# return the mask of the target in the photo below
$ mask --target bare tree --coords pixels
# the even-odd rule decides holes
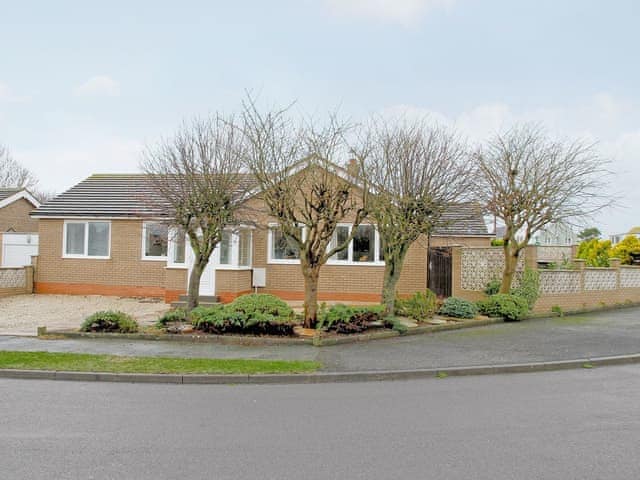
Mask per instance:
[[[235,223],[244,194],[251,183],[245,174],[240,173],[243,143],[241,133],[234,127],[231,119],[218,115],[211,118],[195,120],[182,126],[172,138],[164,139],[145,150],[141,166],[142,170],[147,173],[158,194],[160,202],[168,206],[171,211],[170,224],[186,234],[194,254],[194,262],[190,274],[188,292],[188,310],[197,306],[201,276],[213,252],[222,239],[224,228]]]
[[[517,127],[502,135],[498,135],[476,153],[479,175],[476,192],[488,212],[504,222],[505,228],[504,239],[505,266],[501,288],[502,293],[509,293],[520,254],[535,233],[550,223],[570,223],[589,216],[612,204],[612,198],[607,194],[608,162],[599,155],[593,145],[578,141],[561,141],[550,139],[540,127],[525,125]]]
[[[254,176],[261,189],[261,198],[268,214],[277,221],[282,232],[299,255],[305,290],[304,324],[308,329],[316,325],[318,309],[318,284],[321,267],[336,253],[346,249],[355,234],[356,228],[366,216],[367,187],[360,182],[361,159],[354,159],[355,168],[349,172],[335,165],[336,157],[348,150],[344,135],[347,127],[333,115],[325,126],[317,127],[313,121],[297,122],[289,115],[289,109],[261,113],[250,97],[244,104],[243,129],[247,143],[246,156],[246,165]],[[347,220],[354,225],[350,235],[341,242],[336,242],[336,229],[339,223]]]
[[[21,188],[32,189],[38,184],[38,181],[34,174],[28,169],[16,161],[11,155],[8,149],[0,144],[0,187],[23,189]]]
[[[373,121],[365,137],[365,147],[369,152],[366,162],[366,171],[375,192],[370,199],[370,215],[375,219],[382,243],[385,265],[382,298],[387,314],[393,315],[395,306],[396,288],[409,247],[422,235],[429,236],[436,227],[444,223],[443,215],[447,209],[466,199],[473,178],[472,169],[464,163],[467,157],[465,145],[452,133],[438,126],[429,126],[425,120],[410,121],[404,120],[377,120]]]

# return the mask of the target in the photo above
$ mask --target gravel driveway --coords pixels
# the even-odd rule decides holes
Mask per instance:
[[[50,329],[74,329],[78,328],[86,316],[101,310],[121,310],[133,316],[140,324],[147,325],[153,323],[163,311],[168,310],[169,305],[160,300],[91,295],[87,296],[73,295],[22,295],[0,298],[0,335],[17,335],[36,336],[37,326],[45,326]]]

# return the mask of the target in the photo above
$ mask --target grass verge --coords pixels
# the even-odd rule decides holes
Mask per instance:
[[[137,357],[68,353],[8,351],[0,351],[0,369],[16,369],[122,373],[187,374],[249,374],[308,373],[313,372],[320,368],[320,363],[312,361],[236,359],[182,358],[164,357]]]

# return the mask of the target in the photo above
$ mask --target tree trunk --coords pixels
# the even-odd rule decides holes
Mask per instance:
[[[520,251],[516,249],[512,251],[508,245],[504,247],[505,265],[502,282],[500,290],[500,293],[504,293],[506,294],[510,293],[513,279],[517,266],[519,254]]]
[[[382,299],[383,304],[385,307],[385,316],[393,316],[395,312],[395,308],[396,288],[402,269],[406,255],[407,249],[403,247],[399,247],[392,253],[386,251],[385,260],[385,267],[383,280]]]
[[[318,294],[318,290],[319,268],[309,268],[303,270],[304,276],[305,293],[304,310],[304,328],[314,328],[317,322],[318,304],[317,300]]]
[[[188,295],[187,310],[189,311],[198,306],[199,300],[199,293],[200,281],[204,267],[202,267],[200,262],[196,260],[192,268],[189,279],[188,290]]]

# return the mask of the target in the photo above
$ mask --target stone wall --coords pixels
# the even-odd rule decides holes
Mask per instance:
[[[32,293],[33,289],[33,267],[30,266],[16,268],[10,267],[4,267],[0,268],[0,297],[21,294]]]

